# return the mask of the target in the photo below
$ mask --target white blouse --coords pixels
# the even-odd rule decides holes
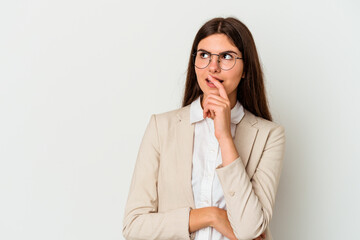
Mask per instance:
[[[226,206],[223,191],[217,175],[215,173],[215,169],[222,163],[221,150],[218,142],[215,136],[214,121],[210,118],[203,118],[203,109],[200,102],[200,97],[199,97],[191,103],[190,110],[190,124],[195,123],[194,141],[192,176],[192,187],[195,204],[195,208],[199,208],[215,206],[226,210]],[[228,240],[228,239],[212,227],[207,227],[196,231],[195,240]],[[242,105],[237,101],[236,105],[231,110],[231,133],[234,140],[236,126],[244,116],[244,110]]]

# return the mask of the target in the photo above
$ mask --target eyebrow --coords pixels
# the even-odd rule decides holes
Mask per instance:
[[[236,52],[231,50],[227,50],[219,53],[233,53],[237,55],[240,55]],[[198,51],[203,51],[208,53],[212,53],[208,51],[203,49],[198,49]]]

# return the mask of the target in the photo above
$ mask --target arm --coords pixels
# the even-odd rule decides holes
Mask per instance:
[[[272,216],[276,193],[281,171],[285,145],[285,135],[283,126],[278,126],[277,128],[271,129],[258,166],[252,178],[250,179],[239,156],[235,161],[223,167],[217,166],[216,171],[223,189],[227,208],[227,215],[235,235],[239,239],[252,239],[261,235],[266,229]]]
[[[213,226],[214,221],[216,216],[216,212],[214,212],[218,209],[215,207],[205,207],[203,208],[193,209],[190,211],[189,222],[189,230],[190,232],[194,232],[198,230],[206,227]]]
[[[170,210],[172,211],[158,213],[158,205],[157,184],[160,156],[160,147],[157,129],[156,119],[155,115],[152,115],[142,140],[138,154],[135,166],[125,210],[123,222],[123,235],[127,240],[135,239],[137,240],[142,239],[147,240],[154,239],[158,240],[165,239],[189,239],[189,215],[190,207],[186,207]]]
[[[236,240],[236,236],[234,235],[233,230],[228,219],[227,212],[226,210],[215,207],[203,207],[205,208],[194,209],[190,211],[189,230],[190,232],[194,232],[200,229],[207,227],[213,227],[223,235],[231,240]],[[253,240],[259,240],[267,238],[264,232],[262,235]]]

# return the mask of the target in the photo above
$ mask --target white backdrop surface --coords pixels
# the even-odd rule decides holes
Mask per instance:
[[[360,27],[359,2],[354,0],[282,1],[162,1],[71,0],[56,1],[34,0],[0,1],[0,239],[9,240],[31,239],[42,240],[122,239],[122,217],[138,149],[151,114],[169,111],[180,107],[185,80],[187,62],[193,38],[201,25],[211,18],[235,16],[245,23],[253,34],[263,66],[273,120],[285,126],[287,141],[285,158],[271,226],[274,240],[332,239],[358,239],[360,190],[359,91]]]

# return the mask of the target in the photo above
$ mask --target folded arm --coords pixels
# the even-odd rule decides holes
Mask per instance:
[[[260,161],[257,168],[252,178],[248,176],[242,161],[239,157],[230,164],[224,167],[218,166],[216,170],[218,177],[223,189],[227,208],[227,212],[228,218],[235,234],[238,239],[251,239],[256,238],[262,234],[268,226],[272,216],[276,193],[281,171],[285,145],[285,134],[282,125],[270,130]]]

